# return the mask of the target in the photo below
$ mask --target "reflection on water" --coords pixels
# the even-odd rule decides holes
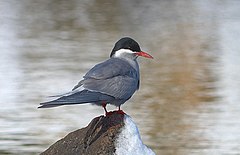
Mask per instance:
[[[38,103],[47,100],[45,96],[62,93],[71,89],[81,78],[87,70],[95,64],[106,59],[110,52],[114,42],[123,36],[133,36],[141,45],[143,50],[148,50],[156,58],[152,61],[140,59],[141,75],[141,88],[132,99],[123,106],[124,111],[131,115],[138,125],[144,142],[158,154],[240,154],[240,124],[238,119],[240,110],[239,99],[240,89],[239,51],[238,37],[240,33],[240,5],[238,1],[231,0],[220,3],[212,1],[134,1],[96,1],[92,0],[86,1],[58,1],[54,0],[46,1],[24,1],[6,0],[0,2],[0,49],[1,53],[0,60],[1,64],[0,69],[0,102],[1,106],[0,113],[0,154],[36,154],[46,149],[49,145],[69,132],[87,125],[92,118],[103,113],[103,110],[99,107],[89,105],[71,106],[40,110],[36,109]]]

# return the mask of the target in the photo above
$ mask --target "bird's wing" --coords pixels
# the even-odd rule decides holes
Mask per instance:
[[[74,87],[73,91],[74,90],[81,86],[88,90],[99,92],[121,99],[127,99],[131,97],[134,92],[138,89],[139,83],[139,73],[129,64],[123,60],[116,58],[111,58],[106,61],[95,66],[88,72],[87,72],[82,81],[80,81],[78,85]]]
[[[109,79],[100,80],[92,79],[90,78],[85,80],[83,86],[87,89],[109,95],[119,99],[129,99],[137,89],[138,81],[139,80],[130,77],[124,76],[116,76]]]
[[[46,102],[40,103],[40,106],[37,108],[46,108],[55,107],[63,105],[79,104],[88,103],[94,103],[98,104],[98,102],[103,100],[104,101],[109,101],[109,102],[115,98],[108,95],[103,94],[99,92],[94,92],[87,90],[83,90],[81,91],[76,91],[71,94],[69,93],[68,95],[64,95],[54,100]]]
[[[127,75],[127,76],[135,78],[137,73],[137,72],[127,61],[117,58],[111,58],[99,64],[95,65],[92,69],[88,71],[84,77],[85,78],[86,78],[105,79],[113,77],[120,75],[123,76],[123,75]]]

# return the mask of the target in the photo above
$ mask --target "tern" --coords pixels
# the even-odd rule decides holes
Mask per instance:
[[[65,105],[69,105],[89,103],[95,104],[103,107],[106,115],[108,114],[106,107],[107,104],[111,104],[117,106],[120,113],[125,113],[119,107],[131,98],[135,91],[139,89],[140,81],[139,67],[137,59],[140,56],[148,58],[153,58],[151,55],[145,52],[141,51],[139,44],[136,41],[129,37],[124,37],[117,41],[110,55],[109,59],[96,65],[92,68],[84,75],[82,80],[69,92],[61,95],[51,96],[57,99],[39,104],[41,105],[37,108],[48,108],[60,106]]]

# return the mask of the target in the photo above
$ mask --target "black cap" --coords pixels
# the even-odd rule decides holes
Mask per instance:
[[[136,41],[131,38],[127,37],[123,37],[125,38],[122,38],[116,42],[114,48],[113,48],[111,53],[110,56],[111,58],[115,53],[115,52],[121,49],[128,49],[135,52],[140,52],[141,50],[139,45]]]

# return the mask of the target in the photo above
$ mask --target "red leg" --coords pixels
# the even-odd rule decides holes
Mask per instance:
[[[106,108],[106,104],[107,105],[104,101],[102,104],[102,108],[103,107],[105,112],[105,116],[113,114],[114,112],[118,112],[116,113],[124,115],[125,114],[121,109],[119,104],[118,109],[117,111],[112,111],[108,112]]]
[[[103,109],[104,107],[105,115],[109,114],[108,113],[106,107],[107,104],[105,102],[103,103],[102,104]]]
[[[118,107],[118,111],[122,110],[120,108],[120,104]]]
[[[120,114],[124,115],[125,113],[125,112],[121,110],[120,106],[119,104],[117,113]]]

